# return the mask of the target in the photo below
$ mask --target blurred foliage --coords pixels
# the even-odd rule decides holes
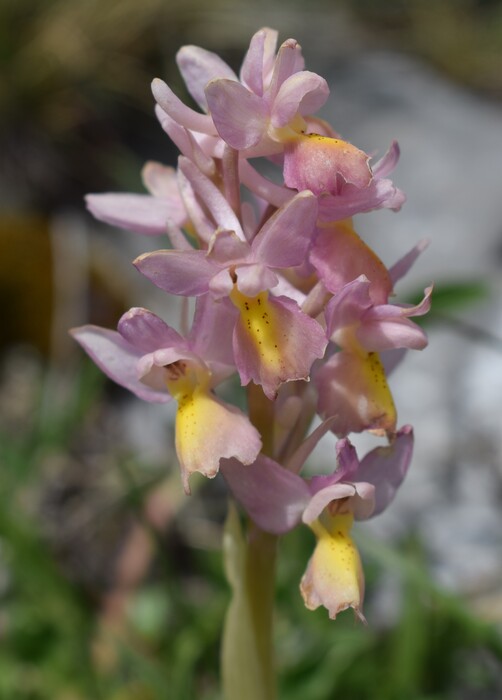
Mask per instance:
[[[387,46],[391,44],[402,50],[420,55],[453,79],[498,98],[502,97],[502,74],[500,70],[500,63],[502,56],[502,4],[501,0],[402,0],[359,0],[348,3],[362,23],[375,31],[374,41]]]
[[[495,96],[502,95],[500,60],[502,53],[502,2],[498,0],[337,0],[312,0],[307,9],[301,2],[278,1],[272,5],[264,0],[215,0],[209,5],[202,0],[106,0],[4,0],[0,5],[0,144],[3,158],[0,164],[4,208],[33,207],[46,213],[61,205],[79,204],[84,193],[115,188],[139,190],[138,163],[150,158],[172,163],[177,155],[152,119],[153,103],[149,88],[152,77],[160,74],[183,98],[187,97],[174,60],[176,50],[185,43],[199,44],[218,52],[236,68],[251,34],[261,24],[280,25],[282,36],[298,31],[303,42],[331,57],[361,48],[392,47],[420,55],[454,79]]]
[[[182,496],[177,471],[173,472],[174,487],[165,491],[165,467],[144,465],[118,448],[106,414],[113,409],[113,398],[102,392],[107,387],[98,370],[85,360],[76,373],[70,402],[46,401],[49,378],[41,371],[33,373],[24,406],[33,408],[28,417],[19,410],[16,431],[13,424],[1,428],[0,553],[0,697],[15,700],[217,700],[220,630],[229,592],[223,576],[218,545],[224,514],[225,495],[217,481],[208,483],[187,502]],[[378,700],[447,700],[455,698],[496,698],[502,693],[502,636],[492,623],[476,618],[465,601],[439,590],[431,580],[419,543],[408,537],[396,548],[365,537],[363,526],[357,533],[366,569],[368,628],[356,623],[349,611],[332,623],[323,609],[312,613],[304,608],[297,586],[312,550],[313,536],[307,528],[297,530],[281,540],[278,571],[276,644],[282,697],[289,700],[331,700],[338,697]],[[128,585],[120,584],[117,559],[139,531],[151,548],[140,576]],[[378,596],[390,577],[398,582],[391,609],[382,617]],[[152,514],[152,494],[160,495],[170,514],[164,528]]]

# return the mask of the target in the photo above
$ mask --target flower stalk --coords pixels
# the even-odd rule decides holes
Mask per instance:
[[[278,537],[260,530],[253,522],[248,522],[248,533],[243,533],[236,508],[231,502],[224,533],[224,558],[226,575],[232,590],[232,597],[227,611],[222,640],[221,661],[223,696],[225,700],[276,700],[277,694],[273,632],[276,551]]]

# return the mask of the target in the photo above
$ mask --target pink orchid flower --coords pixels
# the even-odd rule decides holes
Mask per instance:
[[[252,463],[261,449],[261,438],[245,414],[235,407],[220,400],[213,392],[214,387],[233,373],[234,369],[228,348],[230,344],[231,314],[206,296],[198,301],[194,322],[188,337],[184,338],[154,314],[142,308],[133,308],[121,317],[117,332],[88,324],[72,330],[72,334],[99,367],[113,380],[146,401],[165,403],[174,398],[178,403],[175,432],[175,444],[186,492],[190,493],[189,480],[191,474],[197,471],[211,478],[217,474],[221,458],[233,457],[244,464]]]
[[[282,382],[307,378],[314,360],[323,356],[327,341],[322,327],[313,319],[302,312],[295,301],[284,296],[273,296],[268,292],[278,285],[279,279],[274,271],[299,265],[306,257],[315,223],[317,210],[316,198],[309,192],[299,193],[276,212],[248,242],[239,220],[217,188],[186,159],[180,159],[179,167],[201,198],[205,208],[213,217],[217,228],[209,242],[207,250],[163,250],[141,255],[135,262],[136,267],[157,286],[171,294],[197,296],[209,293],[217,300],[227,296],[239,312],[234,328],[233,341],[235,363],[243,385],[252,381],[262,386],[268,398],[274,398]]]
[[[409,468],[413,447],[413,431],[409,425],[398,431],[393,442],[388,446],[374,448],[359,462],[355,449],[346,438],[337,443],[337,469],[331,474],[304,479],[297,474],[311,450],[330,426],[330,421],[325,421],[306,441],[288,463],[286,468],[262,454],[251,466],[243,467],[229,460],[223,462],[221,471],[233,494],[259,526],[266,531],[276,534],[286,533],[302,522],[312,529],[317,539],[316,547],[301,582],[301,591],[307,608],[314,609],[322,605],[328,609],[330,617],[334,619],[339,612],[352,607],[359,618],[363,620],[364,579],[359,555],[350,534],[353,520],[366,520],[383,512],[392,501]]]
[[[329,301],[325,311],[328,337],[342,350],[333,355],[316,373],[315,382],[318,389],[318,412],[322,417],[336,416],[332,430],[339,436],[344,436],[351,432],[370,430],[392,434],[395,430],[397,418],[395,406],[387,382],[384,366],[379,356],[380,352],[403,348],[421,350],[427,345],[427,336],[421,328],[409,320],[409,317],[423,315],[429,310],[432,287],[426,289],[424,299],[417,306],[384,304],[375,304],[371,296],[371,282],[363,275],[347,285]]]

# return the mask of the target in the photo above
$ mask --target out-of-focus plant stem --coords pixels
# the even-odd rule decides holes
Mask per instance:
[[[248,524],[247,533],[243,534],[236,509],[231,504],[225,528],[224,541],[224,554],[226,574],[232,589],[232,596],[225,623],[222,647],[222,672],[223,692],[225,700],[276,700],[277,689],[273,643],[273,627],[276,553],[278,537],[262,531],[250,520]],[[250,419],[262,434],[263,452],[273,457],[274,404],[265,397],[260,387],[252,385],[248,391],[248,399]]]

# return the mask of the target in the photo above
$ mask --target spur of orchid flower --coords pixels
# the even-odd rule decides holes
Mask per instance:
[[[426,347],[426,334],[412,319],[428,312],[432,288],[426,288],[423,300],[414,307],[394,301],[395,286],[427,245],[423,241],[389,269],[357,232],[352,216],[380,209],[399,210],[406,198],[388,177],[399,159],[399,147],[394,141],[385,155],[373,165],[370,156],[341,137],[332,126],[315,115],[327,99],[330,90],[324,78],[305,69],[300,45],[290,38],[277,47],[277,31],[263,27],[252,38],[238,74],[216,54],[195,46],[185,46],[177,53],[177,62],[188,91],[200,109],[189,108],[161,79],[152,84],[159,124],[180,150],[177,168],[151,162],[142,171],[147,194],[108,193],[87,195],[87,207],[97,219],[140,234],[164,238],[163,249],[141,255],[133,262],[138,271],[166,294],[196,300],[192,328],[185,336],[144,308],[133,308],[121,317],[117,332],[88,325],[72,330],[76,340],[109,377],[148,402],[177,401],[175,445],[187,494],[194,471],[211,478],[221,470],[231,491],[258,528],[279,535],[304,522],[314,531],[318,542],[300,587],[307,607],[326,606],[331,617],[350,606],[362,620],[363,583],[361,562],[349,532],[353,521],[376,515],[389,505],[411,461],[413,438],[411,426],[397,430],[397,411],[387,379],[390,355]],[[303,478],[299,470],[316,443],[328,430],[338,435],[337,466],[332,475]],[[236,374],[248,403],[247,413],[217,395],[219,384]],[[359,460],[347,436],[366,430],[387,441]],[[305,437],[316,413],[323,422],[309,437]],[[267,161],[270,178],[259,172],[258,159]]]

